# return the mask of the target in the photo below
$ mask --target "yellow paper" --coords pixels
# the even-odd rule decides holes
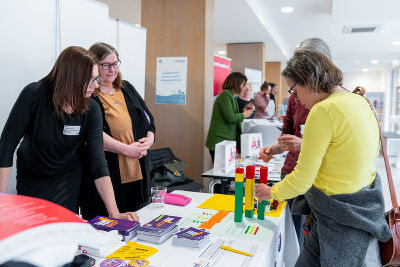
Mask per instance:
[[[208,199],[198,206],[198,208],[207,209],[220,210],[225,211],[234,212],[235,199],[235,195],[215,194],[213,196]],[[286,201],[281,201],[283,202],[279,202],[279,207],[275,210],[271,210],[268,214],[266,211],[265,216],[274,217],[280,217],[283,210],[286,204]],[[257,215],[257,210],[255,210],[253,214]],[[243,198],[243,203],[245,200],[245,198]]]
[[[158,252],[158,250],[152,247],[137,243],[136,242],[128,241],[126,245],[118,249],[108,256],[107,255],[107,259],[114,258],[123,260],[144,259],[149,257]]]

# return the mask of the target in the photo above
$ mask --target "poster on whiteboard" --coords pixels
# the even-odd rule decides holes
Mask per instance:
[[[157,57],[156,82],[156,104],[177,104],[186,105],[186,94],[187,72],[187,57]]]
[[[245,74],[248,80],[247,79],[247,83],[250,83],[252,88],[252,91],[253,95],[261,90],[260,89],[260,88],[263,82],[262,71],[260,70],[249,68],[245,68]]]

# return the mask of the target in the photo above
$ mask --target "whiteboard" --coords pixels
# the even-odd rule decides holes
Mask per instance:
[[[59,12],[60,34],[60,52],[67,47],[72,46],[80,46],[88,49],[93,44],[97,42],[105,42],[108,36],[109,22],[109,10],[106,4],[92,0],[59,0]]]
[[[22,89],[28,84],[32,82],[37,81],[47,75],[54,63],[56,55],[56,1],[52,0],[40,0],[36,1],[26,0],[20,0],[16,1],[0,1],[0,8],[1,12],[0,21],[0,32],[4,37],[0,43],[0,49],[2,64],[0,64],[0,82],[1,86],[0,95],[0,131],[2,132],[6,121],[13,105]],[[15,186],[15,161],[9,185],[9,193],[16,193]]]
[[[120,70],[122,74],[122,78],[130,82],[135,88],[144,100],[145,92],[145,74],[146,52],[146,39],[147,31],[145,28],[139,27],[129,23],[122,21],[118,20],[118,33],[119,47],[118,51],[120,56],[121,63]]]
[[[253,94],[259,92],[263,81],[262,75],[262,71],[260,70],[249,68],[245,68],[245,76],[246,74],[248,81],[246,82],[251,83],[252,87],[252,92]]]

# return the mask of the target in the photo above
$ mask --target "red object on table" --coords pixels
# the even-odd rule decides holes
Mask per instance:
[[[255,177],[255,167],[253,165],[249,165],[247,166],[246,167],[246,179],[254,179]]]
[[[277,209],[279,205],[279,201],[274,199],[272,203],[273,210],[276,210]]]
[[[261,183],[263,184],[267,184],[268,172],[268,167],[261,167],[260,170],[260,176],[259,181],[260,185]]]
[[[237,168],[235,173],[238,173],[243,174],[244,173],[244,169],[239,167],[240,168]]]

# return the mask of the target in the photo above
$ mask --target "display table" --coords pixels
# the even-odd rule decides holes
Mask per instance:
[[[271,185],[277,182],[281,181],[281,170],[284,164],[287,152],[277,155],[267,163],[264,163],[261,159],[255,160],[249,160],[245,159],[242,163],[238,163],[236,159],[235,165],[238,167],[241,167],[245,169],[247,165],[260,165],[268,167],[268,184]],[[217,184],[221,184],[223,189],[222,193],[226,193],[224,190],[229,182],[234,181],[235,177],[235,171],[229,172],[231,173],[224,174],[213,168],[201,174],[203,178],[210,178],[212,179],[209,185],[209,193],[214,194],[214,186]],[[258,182],[258,176],[256,172],[256,182]]]
[[[220,250],[213,257],[217,258],[217,264],[212,266],[266,266],[293,266],[299,254],[299,248],[292,220],[287,208],[285,207],[280,217],[266,217],[264,221],[257,220],[256,217],[249,219],[245,218],[244,223],[252,223],[267,228],[264,231],[265,239],[252,240],[248,238],[235,237],[216,234],[214,230],[215,226],[210,230],[211,234],[211,242],[200,249],[172,245],[172,237],[161,245],[140,241],[139,242],[136,237],[133,241],[153,247],[160,251],[148,258],[150,262],[150,266],[193,266],[193,264],[200,256],[205,257],[215,243],[219,240],[226,241],[231,240],[235,246],[246,248],[250,246],[255,250],[253,257],[249,257],[228,251]],[[197,208],[200,204],[212,196],[212,194],[183,191],[178,190],[173,193],[189,196],[192,198],[191,203],[184,207],[180,206],[167,205],[163,208],[154,209],[151,204],[137,211],[142,225],[162,214],[164,214],[182,217],[180,225],[185,226],[191,219],[191,214],[201,214],[212,210],[201,209]],[[100,261],[96,261],[96,266],[100,265]],[[223,228],[217,231],[223,232]]]

